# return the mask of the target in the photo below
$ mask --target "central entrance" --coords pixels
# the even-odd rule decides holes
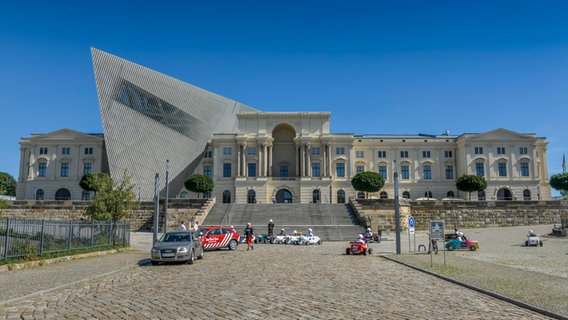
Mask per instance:
[[[292,194],[289,190],[285,189],[280,189],[276,194],[276,203],[292,203],[293,201]]]

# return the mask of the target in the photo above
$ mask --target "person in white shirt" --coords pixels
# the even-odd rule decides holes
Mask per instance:
[[[181,221],[181,223],[178,228],[178,231],[186,231],[187,229],[185,225],[186,221]]]
[[[196,231],[198,230],[199,226],[198,221],[196,220],[193,226],[193,230]]]

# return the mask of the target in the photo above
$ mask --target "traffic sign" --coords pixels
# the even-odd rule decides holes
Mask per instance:
[[[444,234],[444,221],[442,220],[431,220],[430,223],[430,239],[444,240],[445,239]]]
[[[410,227],[414,227],[415,225],[415,219],[411,216],[410,215],[409,220],[408,222]]]

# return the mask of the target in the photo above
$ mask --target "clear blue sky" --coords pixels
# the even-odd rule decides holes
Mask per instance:
[[[91,46],[264,111],[328,111],[332,113],[331,132],[369,134],[375,133],[440,134],[447,130],[452,134],[478,133],[500,128],[546,137],[548,141],[549,176],[561,172],[562,155],[567,153],[568,130],[564,127],[568,118],[568,2],[562,1],[269,1],[10,1],[2,4],[0,14],[0,103],[1,109],[0,170],[17,177],[19,164],[19,140],[33,133],[45,133],[64,128],[101,134],[102,130],[90,52]]]

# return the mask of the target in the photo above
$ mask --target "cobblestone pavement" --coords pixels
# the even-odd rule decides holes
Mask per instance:
[[[29,294],[29,289],[15,291],[18,296],[0,304],[0,318],[7,319],[281,319],[434,319],[449,318],[472,319],[549,319],[543,316],[444,281],[431,276],[380,258],[375,254],[368,256],[348,256],[344,254],[347,242],[327,242],[320,246],[304,246],[259,244],[251,251],[246,251],[242,245],[235,251],[219,251],[207,252],[204,260],[197,260],[194,265],[179,264],[151,266],[147,263],[148,241],[144,237],[142,242],[136,243],[145,249],[104,257],[88,258],[80,263],[70,262],[59,265],[0,273],[3,291],[7,291],[5,285],[15,286],[12,279],[23,281],[19,286],[25,287],[36,284],[37,293]],[[84,281],[70,279],[67,285],[58,282],[51,286],[45,284],[46,279],[67,278],[76,273],[84,275]],[[390,251],[391,242],[373,245],[377,252]],[[113,263],[118,263],[118,271],[108,273],[105,268],[112,268]]]

